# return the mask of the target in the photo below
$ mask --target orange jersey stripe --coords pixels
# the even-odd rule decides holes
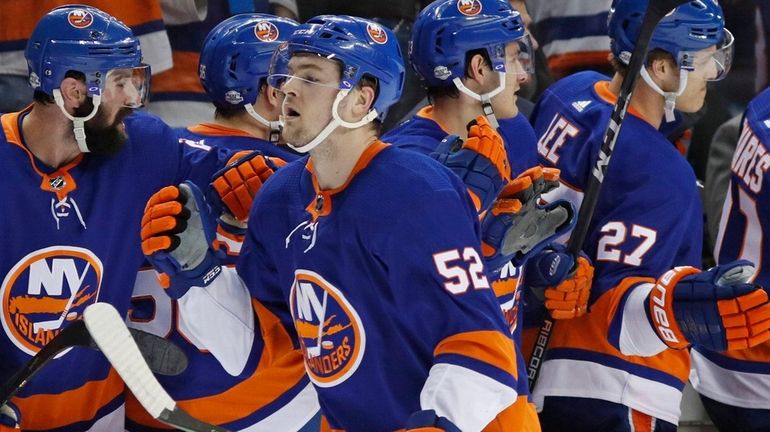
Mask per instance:
[[[182,401],[177,404],[194,417],[211,423],[222,424],[242,419],[246,417],[274,401],[299,382],[305,375],[304,358],[299,350],[294,349],[291,338],[276,316],[255,300],[251,300],[257,316],[264,343],[264,348],[255,372],[239,384],[220,394]],[[128,394],[126,404],[127,417],[138,423],[159,428],[166,428],[145,412],[133,395]]]
[[[574,68],[582,68],[587,67],[592,69],[598,66],[605,66],[609,67],[610,63],[608,59],[609,51],[591,51],[589,52],[577,52],[554,55],[549,57],[547,61],[549,68],[554,74],[555,77],[562,77],[567,74],[572,73]]]
[[[150,22],[162,20],[162,14],[159,0],[133,0],[125,2],[117,2],[113,0],[87,0],[76,2],[65,0],[2,0],[2,14],[0,14],[0,42],[27,39],[31,34],[40,18],[52,9],[58,6],[76,3],[93,6],[115,17],[128,26],[136,26]]]
[[[152,76],[151,88],[154,93],[173,92],[182,92],[205,93],[198,76],[199,53],[191,52],[187,52],[173,51],[172,57],[174,67],[171,69]]]
[[[609,324],[616,314],[619,301],[629,288],[640,282],[656,282],[651,278],[625,278],[620,285],[601,296],[592,306],[590,312],[581,317],[555,323],[549,348],[576,348],[604,354],[608,354],[625,360],[637,365],[653,368],[675,376],[683,381],[687,381],[690,369],[690,358],[687,350],[666,350],[659,354],[651,357],[625,356],[608,342],[608,336]],[[531,354],[532,333],[527,332],[527,348],[526,355]]]
[[[482,361],[505,371],[510,371],[513,377],[517,378],[516,356],[515,349],[511,338],[499,332],[493,331],[473,331],[457,334],[449,337],[440,342],[434,351],[434,356],[445,354],[456,354]]]
[[[632,432],[653,432],[654,428],[654,423],[655,419],[649,415],[640,412],[632,409],[630,409],[630,413],[632,429]]]
[[[94,419],[98,410],[124,392],[124,383],[114,369],[110,369],[109,375],[102,380],[88,382],[79,388],[56,394],[39,394],[26,397],[15,397],[10,400],[22,412],[21,425],[22,430],[48,430]]]

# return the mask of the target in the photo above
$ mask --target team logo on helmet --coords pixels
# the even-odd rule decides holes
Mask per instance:
[[[452,74],[452,73],[446,66],[440,65],[434,68],[433,72],[435,77],[439,79],[444,80],[448,79]]]
[[[0,288],[0,320],[7,336],[17,348],[30,355],[34,355],[60,332],[68,323],[81,317],[83,310],[89,305],[95,303],[98,299],[103,273],[103,266],[99,258],[89,250],[77,247],[55,246],[32,252],[17,262],[6,275]]]
[[[388,41],[388,36],[385,30],[379,25],[375,23],[367,23],[367,32],[369,36],[375,43],[380,44],[384,44]]]
[[[360,317],[342,293],[319,275],[313,272],[300,269],[295,272],[295,279],[292,285],[290,297],[291,311],[299,338],[301,348],[305,358],[306,369],[311,380],[320,387],[328,387],[340,384],[350,377],[357,369],[364,355],[366,340],[364,329]]]
[[[235,90],[231,90],[225,93],[225,100],[230,103],[233,104],[238,104],[242,102],[243,102],[244,98],[242,97],[241,93]]]
[[[279,31],[277,27],[272,22],[268,21],[258,21],[255,26],[255,34],[258,40],[265,42],[273,42],[277,40],[279,36]]]
[[[68,20],[69,24],[76,28],[82,29],[88,27],[92,24],[94,19],[92,14],[89,11],[81,9],[76,9],[68,13]]]
[[[458,0],[457,7],[460,13],[467,16],[474,16],[479,14],[482,9],[482,5],[480,0]]]

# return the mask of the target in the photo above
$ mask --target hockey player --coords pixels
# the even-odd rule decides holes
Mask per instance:
[[[138,238],[143,205],[157,188],[190,178],[203,184],[230,156],[216,151],[187,153],[178,144],[174,132],[157,119],[147,115],[129,114],[143,103],[147,91],[148,67],[142,64],[139,43],[128,27],[98,9],[85,6],[67,6],[54,9],[41,19],[30,38],[25,54],[29,68],[29,82],[35,90],[35,101],[27,110],[1,116],[0,159],[5,175],[1,182],[9,204],[0,209],[0,223],[3,227],[3,251],[0,255],[2,336],[0,340],[0,380],[5,381],[69,323],[78,318],[85,307],[98,301],[112,303],[120,313],[127,314],[131,288],[143,259]],[[51,362],[3,408],[25,430],[122,430],[124,425],[123,383],[100,352],[76,347]]]
[[[734,348],[746,343],[754,344],[770,336],[761,324],[743,320],[743,308],[758,307],[758,315],[767,309],[767,293],[744,281],[749,266],[739,262],[701,273],[690,266],[700,266],[702,235],[702,211],[692,167],[657,130],[664,118],[672,118],[674,107],[688,113],[702,107],[708,81],[722,79],[729,69],[733,38],[725,28],[721,8],[714,1],[692,0],[678,7],[660,22],[650,42],[648,55],[617,142],[584,248],[596,267],[591,294],[591,311],[582,317],[555,323],[550,346],[533,397],[542,410],[540,418],[544,431],[590,431],[677,430],[681,393],[690,371],[687,347],[691,344]],[[551,197],[568,198],[578,206],[597,155],[639,31],[648,1],[615,0],[609,24],[615,74],[610,82],[595,72],[579,73],[557,82],[545,92],[535,109],[535,126],[541,162],[561,169],[562,186]]]
[[[770,90],[765,90],[751,101],[742,120],[742,131],[731,164],[731,180],[723,209],[714,255],[720,263],[736,259],[748,259],[758,264],[753,281],[766,287],[770,282],[768,244],[764,237],[764,227],[768,227],[768,193],[764,187],[767,183],[767,172],[770,167],[770,154],[766,153],[769,140],[767,119],[770,115]],[[691,376],[692,385],[700,394],[706,410],[719,430],[744,432],[770,430],[770,343],[766,342],[751,349],[723,352],[718,352],[697,347],[691,351],[693,370]]]
[[[270,357],[270,340],[252,344],[253,351],[245,365],[233,366],[227,355],[188,337],[189,319],[198,320],[204,313],[193,309],[190,315],[157,281],[157,274],[151,268],[140,272],[134,290],[128,325],[164,337],[177,343],[187,353],[188,365],[183,374],[171,377],[158,376],[159,381],[180,406],[196,418],[234,430],[299,430],[318,410],[317,396],[305,374],[300,357],[292,366],[288,363],[271,364],[263,359]],[[225,20],[213,29],[205,41],[199,66],[201,83],[216,106],[215,121],[178,130],[180,141],[192,149],[218,147],[236,150],[260,150],[263,154],[285,160],[296,159],[296,155],[277,146],[280,100],[276,90],[268,85],[266,80],[271,57],[276,47],[294,31],[298,24],[291,20],[263,14],[242,14]],[[217,239],[227,253],[223,263],[234,267],[243,239],[243,226],[235,216],[225,213],[222,223],[217,226]],[[170,430],[149,416],[130,394],[127,400],[128,431]],[[249,209],[234,206],[236,215],[245,220]],[[220,337],[223,345],[239,343],[226,337],[230,333],[225,330]],[[208,182],[197,185],[203,190],[208,187]]]
[[[235,274],[224,271],[204,288],[210,293],[227,290],[233,297],[243,280],[242,296],[250,295],[264,313],[275,318],[262,332],[290,334],[319,395],[326,430],[390,431],[405,428],[437,427],[446,430],[539,430],[534,410],[516,391],[517,370],[514,347],[487,279],[481,255],[477,211],[460,179],[432,159],[382,143],[377,137],[377,125],[401,93],[404,71],[401,55],[392,32],[371,21],[347,16],[320,16],[299,27],[274,56],[270,83],[285,93],[283,137],[297,150],[311,153],[308,161],[291,163],[277,172],[257,197],[250,214],[248,233]],[[494,131],[482,121],[469,134],[482,147],[493,147]],[[148,223],[152,223],[152,207],[174,200],[179,188],[169,188],[156,195],[148,210]],[[174,231],[167,228],[145,232],[145,242],[166,238]],[[217,328],[206,329],[216,338]],[[171,276],[184,279],[184,271]],[[168,246],[157,253],[168,253]]]
[[[486,116],[490,123],[498,125],[497,130],[504,142],[512,178],[538,164],[534,131],[526,117],[519,112],[516,103],[517,91],[533,72],[532,47],[520,14],[505,0],[478,0],[470,3],[459,0],[438,0],[427,6],[417,17],[411,40],[410,62],[427,86],[431,104],[422,109],[411,119],[385,135],[383,140],[397,146],[427,154],[439,151],[442,140],[452,141],[452,136],[467,139],[466,125],[478,116]],[[519,340],[520,328],[517,324],[519,312],[519,268],[507,261],[499,271],[490,274],[492,286],[500,302],[515,340]],[[557,307],[556,316],[585,309],[576,302],[548,303]],[[468,184],[470,191],[475,192],[475,177],[459,174]],[[528,394],[526,376],[522,373],[519,394]],[[493,258],[495,250],[490,247],[484,247],[485,257]],[[484,195],[478,192],[480,209],[485,210]],[[588,293],[585,285],[585,295],[574,296],[588,302]],[[523,356],[519,355],[519,370],[524,370]]]

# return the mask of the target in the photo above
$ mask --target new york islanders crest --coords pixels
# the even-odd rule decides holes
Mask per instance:
[[[318,274],[308,270],[298,269],[291,289],[290,298],[291,311],[304,357],[309,378],[319,387],[331,387],[342,383],[356,371],[364,355],[366,340],[365,332],[359,315],[340,290],[335,287]]]
[[[6,274],[0,287],[0,320],[7,336],[17,348],[30,355],[34,355],[63,329],[68,323],[81,317],[84,309],[98,300],[103,274],[103,265],[99,258],[88,249],[65,246],[55,246],[37,250],[20,259]]]

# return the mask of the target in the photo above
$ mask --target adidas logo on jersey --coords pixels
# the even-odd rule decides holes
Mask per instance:
[[[572,103],[572,107],[579,112],[581,112],[593,101],[587,100],[583,100],[585,101],[577,101]]]

